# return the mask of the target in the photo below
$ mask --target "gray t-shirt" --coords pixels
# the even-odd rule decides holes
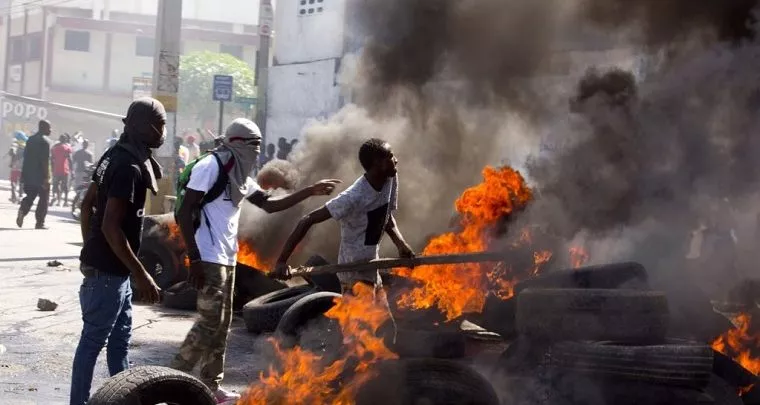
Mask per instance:
[[[379,244],[392,211],[397,210],[398,182],[397,176],[388,180],[380,191],[375,190],[363,175],[347,189],[325,204],[332,217],[339,222],[341,229],[341,241],[338,262],[343,263],[376,259],[379,253]],[[339,280],[345,285],[349,285],[358,280],[367,281],[371,283],[379,283],[379,272],[375,271],[357,273],[338,273]]]

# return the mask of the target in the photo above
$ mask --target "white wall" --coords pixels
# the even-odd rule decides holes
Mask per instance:
[[[144,73],[151,73],[153,70],[153,57],[137,56],[135,52],[137,36],[129,34],[118,34],[114,33],[112,36],[112,41],[109,84],[109,90],[113,91],[124,92],[131,94],[132,90],[132,81],[133,77],[142,77]]]
[[[101,91],[104,77],[104,56],[106,41],[106,32],[90,31],[90,52],[68,51],[64,49],[65,29],[58,28],[55,32],[53,43],[53,61],[52,74],[50,86],[59,86],[74,87],[84,90]],[[118,49],[114,49],[114,53],[120,52]]]
[[[270,141],[282,137],[290,139],[298,137],[302,128],[308,120],[319,117],[327,117],[338,110],[338,89],[334,86],[335,74],[335,60],[331,59],[304,64],[275,66],[270,69],[268,96],[267,136]]]
[[[314,4],[324,8],[324,12],[311,15],[299,15],[301,0],[280,0],[275,11],[275,33],[277,41],[274,51],[274,58],[277,64],[285,64],[307,62],[330,58],[340,58],[343,53],[345,6],[346,0],[324,0],[320,3]],[[315,0],[304,0],[308,3]]]

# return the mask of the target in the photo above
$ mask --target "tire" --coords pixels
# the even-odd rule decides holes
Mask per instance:
[[[303,277],[308,283],[316,287],[319,291],[323,291],[337,293],[342,293],[342,288],[339,280],[336,274],[317,274]],[[312,255],[305,263],[306,266],[320,266],[329,264],[329,262],[321,256],[317,255]]]
[[[605,289],[616,289],[625,287],[627,289],[647,289],[648,283],[648,275],[646,270],[641,264],[634,262],[617,263],[591,266],[548,272],[519,283],[515,287],[515,295],[527,289],[553,289],[557,288],[570,289],[580,288]]]
[[[142,366],[131,368],[108,379],[89,400],[88,405],[154,405],[162,403],[173,405],[214,405],[216,402],[211,391],[199,380],[187,374],[166,367],[150,366]]]
[[[169,308],[182,310],[195,311],[197,308],[197,298],[198,294],[197,290],[190,285],[185,281],[183,281],[174,285],[165,291],[162,301],[162,306]]]
[[[526,289],[517,298],[516,322],[518,333],[545,341],[569,340],[612,341],[620,342],[657,343],[664,341],[668,327],[668,304],[665,296],[662,292],[629,290],[577,289]]]
[[[356,405],[414,405],[418,404],[435,405],[499,405],[499,400],[490,383],[479,374],[470,368],[454,361],[437,359],[407,359],[386,362],[378,364],[376,377],[364,384],[358,391],[356,397]]]
[[[235,270],[235,298],[233,301],[233,307],[236,311],[242,309],[244,305],[252,300],[269,293],[287,288],[287,284],[283,282],[268,277],[262,271],[237,262]]]
[[[715,351],[713,353],[714,358],[713,365],[713,374],[735,387],[747,387],[760,384],[760,378],[752,373],[741,365],[731,358],[719,352]],[[760,405],[760,395],[758,398],[758,405]]]
[[[712,374],[713,352],[708,345],[693,343],[678,343],[647,346],[629,346],[606,342],[560,342],[550,347],[547,354],[547,365],[561,371],[587,375],[617,381],[641,382],[668,386],[701,389],[708,385]]]
[[[180,261],[176,254],[157,238],[149,237],[142,240],[138,254],[138,258],[148,272],[153,278],[158,286],[163,290],[167,289],[186,278],[186,272],[180,268]]]
[[[247,303],[243,308],[243,317],[248,331],[253,333],[272,332],[276,329],[279,322],[283,315],[297,300],[315,291],[312,286],[306,285],[291,287],[275,291],[256,298]]]
[[[464,358],[466,351],[466,336],[461,331],[455,330],[447,330],[443,328],[438,328],[430,330],[424,329],[411,329],[400,327],[396,330],[395,344],[393,340],[392,326],[385,336],[384,340],[387,347],[401,358],[428,358],[451,359]]]
[[[276,328],[278,336],[287,339],[297,337],[305,326],[311,321],[318,318],[334,306],[334,299],[341,297],[341,295],[333,292],[315,292],[301,297],[287,309],[281,318]]]

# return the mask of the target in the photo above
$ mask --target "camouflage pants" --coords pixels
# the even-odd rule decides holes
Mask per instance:
[[[180,348],[179,352],[173,361],[170,367],[190,373],[195,366],[200,361],[200,378],[213,392],[217,389],[224,375],[224,368],[227,339],[232,317],[232,302],[235,271],[234,267],[211,263],[203,262],[205,285],[198,293],[197,308],[199,316]]]

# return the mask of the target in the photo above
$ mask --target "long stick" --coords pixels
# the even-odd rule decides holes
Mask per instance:
[[[499,262],[507,259],[507,253],[503,252],[480,252],[478,253],[458,254],[415,257],[411,259],[399,258],[387,258],[364,262],[325,265],[321,266],[301,266],[291,268],[289,274],[292,276],[303,276],[323,274],[333,274],[341,272],[352,272],[371,271],[381,269],[387,269],[401,267],[414,267],[426,265],[458,264],[465,263],[488,262]]]

